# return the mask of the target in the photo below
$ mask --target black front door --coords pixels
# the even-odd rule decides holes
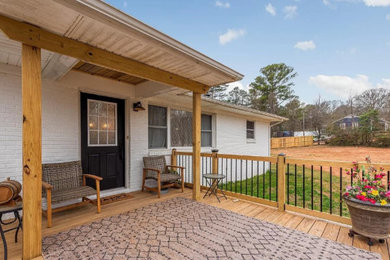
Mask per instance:
[[[124,100],[83,93],[81,93],[81,152],[83,173],[93,174],[102,177],[101,190],[120,187],[124,186],[124,160],[125,156],[124,145],[124,114],[125,110]],[[88,185],[95,186],[94,182],[89,180]]]

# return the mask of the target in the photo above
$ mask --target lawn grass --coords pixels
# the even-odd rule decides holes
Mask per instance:
[[[288,171],[286,165],[286,191],[288,188],[288,197],[285,202],[288,204],[333,214],[340,215],[340,181],[339,172],[332,171],[332,178],[330,173],[330,169],[324,169],[321,175],[321,170],[313,168],[313,172],[310,167],[305,167],[291,165]],[[232,181],[226,182],[220,185],[222,189],[247,195],[262,198],[273,201],[277,201],[277,178],[276,165],[272,164],[271,169],[264,174],[255,175],[241,181]],[[343,172],[341,193],[344,192],[345,187],[349,184],[349,180]],[[342,202],[342,215],[348,217],[349,215],[346,205]],[[321,177],[322,179],[322,204],[321,201]],[[332,187],[332,193],[329,192]],[[304,171],[305,175],[303,176]]]

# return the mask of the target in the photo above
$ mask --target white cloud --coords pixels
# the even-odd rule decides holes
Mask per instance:
[[[389,89],[390,91],[390,79],[387,79],[383,78],[381,83],[378,83],[377,86],[379,88]]]
[[[231,41],[239,38],[246,34],[246,31],[243,29],[235,30],[237,29],[227,29],[229,30],[225,33],[221,35],[219,35],[219,40],[220,44],[224,45],[225,44]]]
[[[216,1],[215,5],[218,7],[225,8],[230,8],[230,4],[231,3],[227,2]]]
[[[239,88],[247,91],[249,88],[249,83],[248,85],[244,85],[242,81],[238,81],[230,83],[227,84],[228,88],[227,91],[231,91],[232,90],[236,87],[240,87]]]
[[[266,11],[273,16],[277,15],[276,14],[276,10],[274,6],[270,3],[268,3],[265,8]]]
[[[332,94],[345,99],[350,97],[361,93],[369,89],[376,88],[381,88],[390,89],[390,79],[382,79],[382,81],[376,84],[373,84],[366,75],[356,75],[356,77],[342,76],[317,75],[309,78],[309,82],[317,87],[322,89]]]
[[[296,16],[297,15],[297,11],[298,7],[296,6],[285,6],[283,12],[284,10],[285,16],[286,19],[290,19]]]
[[[386,20],[389,20],[390,22],[390,13],[386,15]]]
[[[328,0],[324,0],[322,1],[324,5],[329,6],[330,5],[330,1]]]
[[[364,3],[368,6],[376,7],[383,6],[390,6],[390,0],[364,0]]]
[[[295,48],[306,51],[307,50],[312,50],[316,48],[316,47],[315,43],[311,40],[309,41],[301,41],[296,43],[294,47]]]

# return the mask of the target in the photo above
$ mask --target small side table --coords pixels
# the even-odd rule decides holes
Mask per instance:
[[[208,195],[211,196],[211,194],[215,194],[214,195],[218,200],[220,203],[220,200],[217,194],[219,182],[223,180],[226,176],[221,174],[204,174],[203,176],[209,186],[209,187],[206,193],[203,198],[204,198]],[[226,200],[227,198],[222,189],[219,189],[223,196],[224,196]]]
[[[7,244],[5,236],[5,233],[14,230],[16,230],[15,235],[15,243],[17,243],[17,238],[19,230],[20,229],[22,228],[22,219],[19,213],[22,209],[22,201],[17,201],[15,206],[0,206],[0,232],[4,247],[4,259],[7,260]],[[8,213],[13,213],[15,217],[13,220],[7,221],[5,223],[2,219],[3,215]],[[9,225],[14,223],[18,220],[17,226],[6,230],[3,229],[3,225]]]

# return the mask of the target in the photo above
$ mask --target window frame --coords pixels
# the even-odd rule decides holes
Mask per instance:
[[[162,107],[166,109],[167,115],[167,142],[166,147],[154,148],[149,148],[149,135],[148,138],[148,150],[164,150],[176,148],[180,148],[187,149],[192,147],[192,145],[190,146],[172,146],[171,137],[171,110],[179,110],[188,112],[192,113],[193,112],[188,109],[181,107],[175,107],[177,106],[170,107],[166,105],[157,103],[149,103],[148,106],[153,106]],[[203,113],[200,115],[204,115],[211,116],[211,139],[212,138],[211,142],[211,146],[201,146],[201,148],[210,148],[214,147],[214,146],[216,139],[215,115],[211,113]],[[149,129],[149,125],[148,123],[148,127]],[[206,130],[206,131],[210,131],[210,130]]]
[[[87,141],[87,146],[90,147],[114,147],[118,146],[118,112],[117,103],[113,102],[104,101],[91,98],[90,100],[88,97],[87,102],[87,134],[88,132]],[[97,120],[97,129],[95,130],[90,130],[90,121],[89,123],[90,113],[89,108],[90,102],[104,103],[107,104],[114,105],[115,107],[115,130],[112,132],[115,132],[115,144],[99,144],[100,141],[99,136],[101,130],[99,130],[99,111],[97,116],[96,114]],[[98,133],[98,139],[97,137],[98,144],[91,144],[90,141],[90,131],[93,131]],[[105,130],[107,134],[107,143],[108,141],[108,134],[110,130]]]
[[[169,140],[168,140],[170,136],[169,131],[170,131],[169,129],[170,125],[168,124],[169,122],[169,108],[168,108],[165,106],[150,104],[148,104],[148,149],[154,150],[159,149],[168,149],[169,147]],[[149,118],[150,106],[165,108],[166,118],[167,121],[165,126],[152,125],[149,125]],[[166,143],[165,147],[150,147],[149,138],[149,128],[156,129],[166,129]]]
[[[255,124],[256,126],[255,121],[250,120],[246,120],[246,140],[249,142],[254,142],[256,140],[255,129],[256,129]],[[253,123],[253,129],[249,129],[248,127],[248,123],[250,122]],[[253,138],[248,137],[248,131],[253,132]]]

